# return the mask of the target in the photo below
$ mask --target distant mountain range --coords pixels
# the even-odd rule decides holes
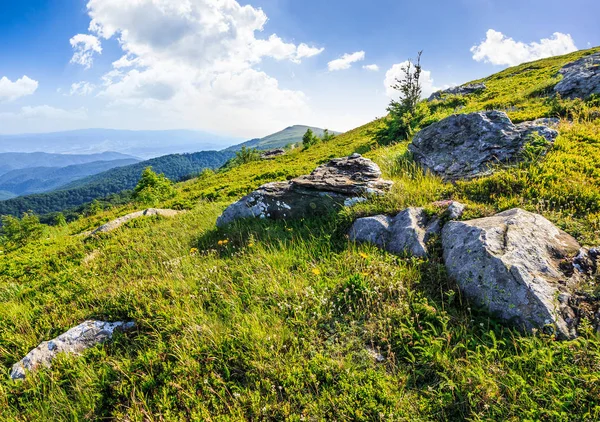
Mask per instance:
[[[323,129],[306,126],[296,125],[266,137],[252,140],[233,146],[221,151],[205,151],[188,154],[172,154],[137,162],[135,158],[117,153],[94,154],[86,156],[46,154],[40,155],[40,161],[35,161],[26,154],[12,154],[13,157],[20,157],[21,167],[25,162],[40,163],[57,162],[61,160],[91,160],[80,164],[72,163],[60,169],[47,165],[26,169],[14,169],[0,174],[0,215],[19,215],[27,211],[43,214],[61,211],[93,201],[92,200],[135,188],[144,168],[150,165],[157,173],[163,173],[170,179],[175,181],[208,168],[216,169],[222,166],[229,160],[244,146],[264,150],[282,147],[302,141],[302,137],[309,127],[318,137],[324,133]],[[9,166],[8,154],[0,154],[0,168]],[[104,162],[97,159],[99,155],[118,159]],[[25,196],[11,197],[22,192]]]
[[[262,150],[265,150],[284,147],[290,144],[301,142],[304,134],[306,133],[307,129],[311,129],[315,135],[320,137],[324,134],[324,129],[301,125],[294,125],[283,130],[265,137],[250,140],[237,145],[232,146],[226,149],[229,151],[236,151],[240,149],[244,146],[248,148],[254,148]],[[333,134],[338,134],[340,132],[328,131]]]
[[[168,154],[193,152],[218,149],[223,145],[230,145],[239,141],[239,139],[221,136],[199,131],[185,130],[139,131],[104,129],[86,129],[73,131],[35,134],[0,135],[0,152],[32,152],[43,151],[52,153],[83,154],[89,154],[107,151],[114,151],[142,158],[152,158]]]
[[[115,152],[106,152],[95,154],[56,154],[41,152],[26,153],[22,152],[0,153],[0,175],[16,170],[37,167],[64,167],[102,161],[125,160],[137,159],[136,157]]]

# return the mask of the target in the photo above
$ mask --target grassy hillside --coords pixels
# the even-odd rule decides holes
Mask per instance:
[[[522,336],[469,305],[446,275],[439,253],[426,260],[397,258],[371,246],[350,244],[344,234],[355,217],[453,198],[467,203],[466,219],[518,206],[541,213],[587,245],[600,245],[600,104],[571,101],[551,102],[545,97],[559,67],[591,52],[587,51],[517,66],[484,80],[489,88],[479,96],[431,103],[430,121],[455,113],[501,107],[516,121],[561,113],[560,135],[547,158],[497,172],[493,176],[452,185],[419,170],[406,152],[407,142],[379,148],[372,136],[384,122],[376,121],[305,150],[297,149],[270,162],[255,162],[177,184],[178,197],[159,205],[185,207],[190,211],[172,219],[154,218],[135,220],[112,233],[88,240],[77,235],[141,206],[133,204],[83,218],[64,227],[47,228],[44,237],[17,250],[4,250],[0,259],[0,417],[4,420],[443,420],[600,420],[600,337],[588,329],[575,341],[559,342],[541,333]],[[392,192],[383,198],[343,210],[339,214],[285,222],[261,221],[241,222],[220,231],[214,221],[228,204],[267,181],[287,179],[310,171],[321,162],[357,151],[379,163],[386,177],[396,181]],[[34,347],[87,319],[136,320],[138,330],[76,357],[66,357],[18,384],[8,380],[9,367]],[[379,363],[372,353],[379,353],[386,359]]]
[[[325,129],[301,125],[294,125],[283,130],[265,137],[251,140],[228,148],[227,151],[236,151],[240,149],[244,146],[248,148],[256,148],[261,150],[265,150],[285,147],[287,145],[301,142],[304,134],[306,133],[307,129],[311,129],[316,136],[322,137]],[[329,133],[338,134],[338,132],[331,131]]]

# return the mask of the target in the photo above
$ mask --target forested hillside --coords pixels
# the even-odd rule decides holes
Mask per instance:
[[[144,168],[150,166],[158,173],[164,173],[166,177],[175,181],[208,168],[218,168],[235,155],[233,152],[206,151],[190,154],[173,154],[114,169],[75,181],[53,192],[23,196],[0,202],[0,215],[12,215],[19,216],[25,212],[32,211],[37,214],[44,214],[60,211],[81,205],[106,196],[134,188],[140,178]]]

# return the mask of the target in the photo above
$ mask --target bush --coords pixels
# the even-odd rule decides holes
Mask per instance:
[[[33,240],[39,239],[43,233],[43,226],[36,215],[30,212],[28,212],[23,214],[21,219],[11,216],[2,216],[2,243],[9,246],[20,247]]]
[[[233,160],[234,165],[241,165],[260,160],[260,152],[255,148],[249,148],[243,145],[240,150],[236,152],[236,156]]]
[[[162,174],[156,174],[151,167],[147,167],[143,172],[140,180],[134,191],[134,199],[139,202],[146,204],[155,204],[160,201],[171,198],[176,195],[171,181]]]

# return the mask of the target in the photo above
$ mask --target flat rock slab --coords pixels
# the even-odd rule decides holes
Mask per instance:
[[[455,181],[490,174],[495,165],[519,161],[523,147],[533,133],[538,133],[552,144],[559,133],[549,126],[554,120],[546,119],[514,125],[504,112],[494,111],[475,113],[453,115],[429,126],[417,133],[409,147],[416,160],[426,169],[448,181]]]
[[[595,53],[568,64],[563,67],[559,72],[564,78],[554,87],[554,91],[559,94],[564,98],[574,99],[577,98],[585,99],[594,94],[600,95],[600,53]]]
[[[442,230],[442,240],[444,260],[448,273],[458,284],[465,295],[475,303],[505,321],[511,322],[527,331],[553,326],[560,338],[572,338],[576,336],[577,314],[572,305],[571,274],[564,270],[581,249],[576,240],[543,217],[520,209],[512,209],[487,218],[447,223]]]
[[[419,257],[428,256],[427,243],[432,236],[440,234],[443,222],[449,219],[460,218],[465,208],[463,204],[452,201],[442,204],[448,207],[440,217],[434,217],[428,216],[424,209],[412,207],[402,211],[394,217],[379,215],[357,219],[350,230],[349,236],[352,241],[370,243],[395,255],[409,255]]]
[[[282,156],[286,154],[286,150],[284,149],[272,149],[274,150],[270,150],[263,152],[260,156],[260,158],[264,160],[270,160],[280,156]]]
[[[299,177],[287,182],[272,182],[264,185],[227,208],[217,221],[217,226],[221,227],[229,224],[239,219],[254,218],[287,219],[298,218],[314,215],[322,215],[342,206],[351,204],[371,195],[381,195],[392,186],[392,182],[381,179],[381,171],[375,163],[357,154],[350,157],[335,159],[318,168],[309,175]]]
[[[461,95],[459,96],[468,95],[484,91],[488,87],[483,83],[475,83],[461,86],[454,87],[444,90],[438,91],[432,94],[428,99],[428,101],[439,100],[445,95]]]
[[[20,361],[12,366],[11,379],[24,379],[28,372],[34,371],[41,366],[50,367],[52,362],[59,353],[74,354],[78,354],[87,349],[111,339],[115,331],[129,331],[135,327],[135,323],[131,322],[118,322],[86,321],[52,340],[43,342],[39,346],[32,350]]]
[[[90,233],[90,235],[101,233],[106,233],[114,230],[118,228],[127,222],[133,219],[146,216],[152,216],[173,217],[183,212],[181,211],[166,209],[157,209],[151,208],[142,211],[138,211],[118,218],[107,223],[99,227]]]

